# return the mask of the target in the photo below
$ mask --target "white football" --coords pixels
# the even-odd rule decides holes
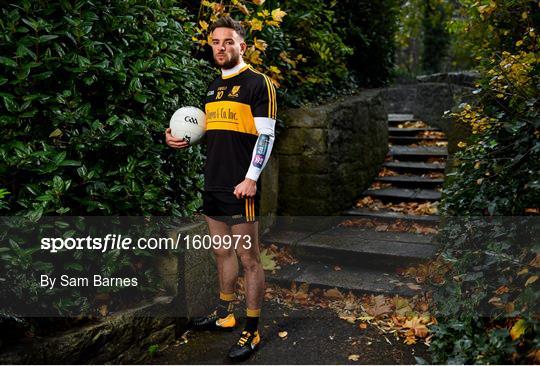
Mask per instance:
[[[191,107],[183,107],[177,110],[170,119],[170,123],[171,133],[174,137],[186,139],[192,144],[197,143],[204,135],[206,128],[206,120],[205,113],[199,108],[189,106]]]

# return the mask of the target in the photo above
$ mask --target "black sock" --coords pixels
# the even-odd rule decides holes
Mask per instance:
[[[219,302],[217,308],[217,316],[221,318],[225,317],[229,314],[233,312],[234,308],[234,301],[235,297],[234,294],[226,294],[220,293],[220,297]]]
[[[246,322],[245,330],[249,331],[250,333],[254,333],[258,328],[259,317],[254,317],[248,316]]]

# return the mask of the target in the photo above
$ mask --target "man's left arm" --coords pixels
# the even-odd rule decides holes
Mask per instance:
[[[275,136],[276,114],[277,110],[276,99],[276,92],[272,83],[268,77],[264,76],[258,92],[257,104],[253,107],[254,121],[258,136],[252,155],[252,159],[248,170],[244,180],[235,187],[234,195],[238,198],[255,196],[257,188],[256,183],[268,161],[272,150]]]
[[[256,183],[268,161],[271,153],[275,137],[275,126],[276,122],[274,119],[263,117],[255,117],[255,124],[259,135],[253,151],[250,166],[243,182],[236,186],[234,194],[239,198],[244,196],[251,197],[256,194]]]

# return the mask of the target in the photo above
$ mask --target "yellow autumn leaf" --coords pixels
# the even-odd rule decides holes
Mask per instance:
[[[273,26],[279,26],[280,24],[279,22],[272,20],[266,20],[266,25]]]
[[[282,72],[275,66],[270,66],[268,70],[272,73],[276,74],[280,74]]]
[[[56,129],[52,132],[50,133],[49,137],[54,138],[54,137],[58,137],[62,136],[63,132],[61,130],[57,128],[58,129]]]
[[[460,148],[463,148],[467,146],[467,144],[465,142],[461,141],[456,145]]]
[[[537,281],[538,280],[538,276],[536,275],[529,277],[525,283],[525,287],[526,287],[531,284]]]
[[[522,19],[524,19],[524,20],[528,18],[528,14],[525,10],[522,14]]]
[[[369,322],[370,321],[374,319],[374,317],[372,316],[361,316],[357,318],[359,319],[357,320]]]
[[[263,22],[260,20],[256,18],[251,20],[251,30],[253,31],[262,30],[263,26]]]
[[[278,333],[278,334],[280,338],[284,338],[287,337],[288,333],[287,331],[282,331]]]
[[[275,255],[271,253],[266,249],[264,249],[260,254],[261,262],[264,270],[269,270],[271,271],[276,269],[276,261],[274,260],[275,256]]]
[[[274,21],[281,22],[284,16],[288,14],[287,13],[279,8],[272,10],[271,14]]]
[[[268,45],[267,44],[264,40],[260,39],[254,38],[254,44],[255,48],[261,51],[265,51]]]
[[[245,56],[248,63],[255,65],[259,65],[263,63],[262,59],[260,57],[261,52],[259,50],[255,50],[254,47],[249,49]]]
[[[516,322],[512,328],[511,327],[510,334],[512,340],[515,340],[521,337],[525,332],[527,328],[527,324],[526,324],[525,320],[521,319],[520,320]]]
[[[250,11],[249,10],[245,5],[241,3],[237,3],[236,6],[244,15],[248,16],[250,15]]]
[[[348,360],[353,361],[358,361],[360,357],[358,354],[352,354],[348,356]]]
[[[206,21],[202,20],[198,22],[200,23],[199,24],[202,30],[207,30],[209,25],[208,24]]]
[[[483,5],[478,7],[478,11],[481,13],[484,13],[485,12],[487,7],[489,6],[487,5]]]

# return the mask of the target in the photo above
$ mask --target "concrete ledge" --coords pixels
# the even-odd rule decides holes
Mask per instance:
[[[36,337],[29,342],[10,347],[10,351],[0,354],[0,363],[5,364],[74,364],[81,363],[85,364],[104,363],[133,363],[143,361],[148,354],[147,350],[150,345],[174,341],[176,322],[174,316],[174,304],[173,297],[158,297],[151,303],[140,306],[136,308],[120,312],[103,319],[97,323],[62,333],[52,337]]]

